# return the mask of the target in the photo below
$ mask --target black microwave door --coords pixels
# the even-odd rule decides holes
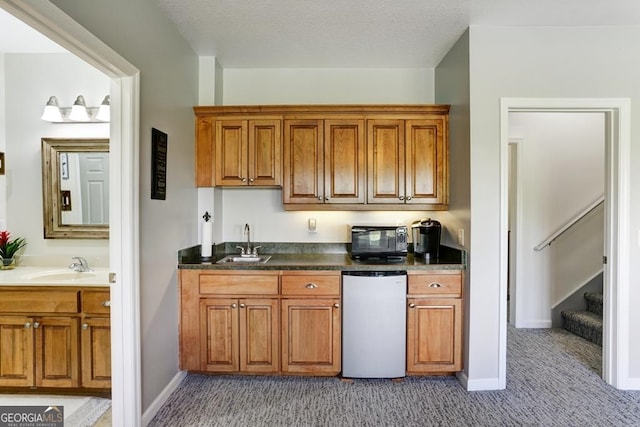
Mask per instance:
[[[373,254],[380,253],[386,253],[395,250],[395,230],[367,230],[369,231],[356,232],[352,233],[352,251],[359,253],[369,253]]]

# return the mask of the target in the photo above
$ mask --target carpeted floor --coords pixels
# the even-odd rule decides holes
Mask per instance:
[[[640,392],[619,391],[609,386],[600,379],[601,363],[601,347],[560,329],[517,330],[509,327],[508,345],[507,389],[499,391],[466,392],[455,377],[409,377],[399,384],[386,380],[357,380],[350,384],[334,378],[227,376],[188,375],[151,422],[151,426],[440,426],[640,426]]]

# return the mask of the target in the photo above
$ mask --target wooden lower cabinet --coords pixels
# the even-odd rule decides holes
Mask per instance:
[[[70,317],[45,317],[35,319],[33,326],[35,333],[35,386],[40,387],[57,387],[74,388],[79,386],[79,359],[78,354],[79,337],[78,318]]]
[[[407,339],[407,374],[427,374],[450,373],[462,370],[462,277],[459,271],[425,274],[409,274],[408,280]]]
[[[111,388],[111,343],[110,322],[110,318],[84,318],[81,329],[81,355],[82,377],[82,387],[93,388]]]
[[[201,371],[219,372],[276,373],[279,369],[279,353],[278,349],[279,339],[279,308],[278,300],[274,298],[266,298],[262,299],[254,298],[235,299],[223,298],[209,298],[200,300],[200,331]]]
[[[300,373],[322,375],[337,375],[341,370],[341,321],[340,298],[317,299],[301,298],[299,299],[282,299],[282,371],[286,373]]]
[[[60,388],[65,389],[77,389],[83,387],[107,389],[111,386],[110,326],[108,317],[96,318],[86,318],[81,306],[83,302],[83,289],[70,287],[44,290],[39,287],[22,287],[0,287],[0,300],[5,297],[13,302],[11,306],[13,313],[0,312],[0,387]],[[98,293],[108,301],[109,291],[97,291],[93,288],[87,293]],[[106,305],[100,314],[109,313]],[[33,315],[19,314],[31,310]]]
[[[21,387],[32,386],[34,383],[34,338],[32,326],[33,322],[33,318],[24,316],[0,316],[0,386],[12,386]]]

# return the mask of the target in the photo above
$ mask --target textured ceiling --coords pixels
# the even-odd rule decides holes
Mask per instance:
[[[640,0],[148,0],[157,4],[175,24],[197,53],[203,56],[215,56],[224,68],[392,68],[435,67],[469,25],[544,25],[557,26],[640,25]],[[0,52],[59,52],[65,50],[0,9]]]
[[[328,68],[390,68],[435,67],[469,25],[640,25],[640,0],[172,0],[151,0],[161,7],[200,56],[215,56],[224,68],[297,68],[301,67]]]

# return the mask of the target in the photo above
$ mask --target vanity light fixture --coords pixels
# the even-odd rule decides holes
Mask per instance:
[[[106,123],[110,121],[110,99],[109,95],[106,96],[99,107],[87,107],[83,95],[78,95],[72,107],[60,107],[56,96],[51,96],[45,106],[41,119],[47,121],[54,123]]]

